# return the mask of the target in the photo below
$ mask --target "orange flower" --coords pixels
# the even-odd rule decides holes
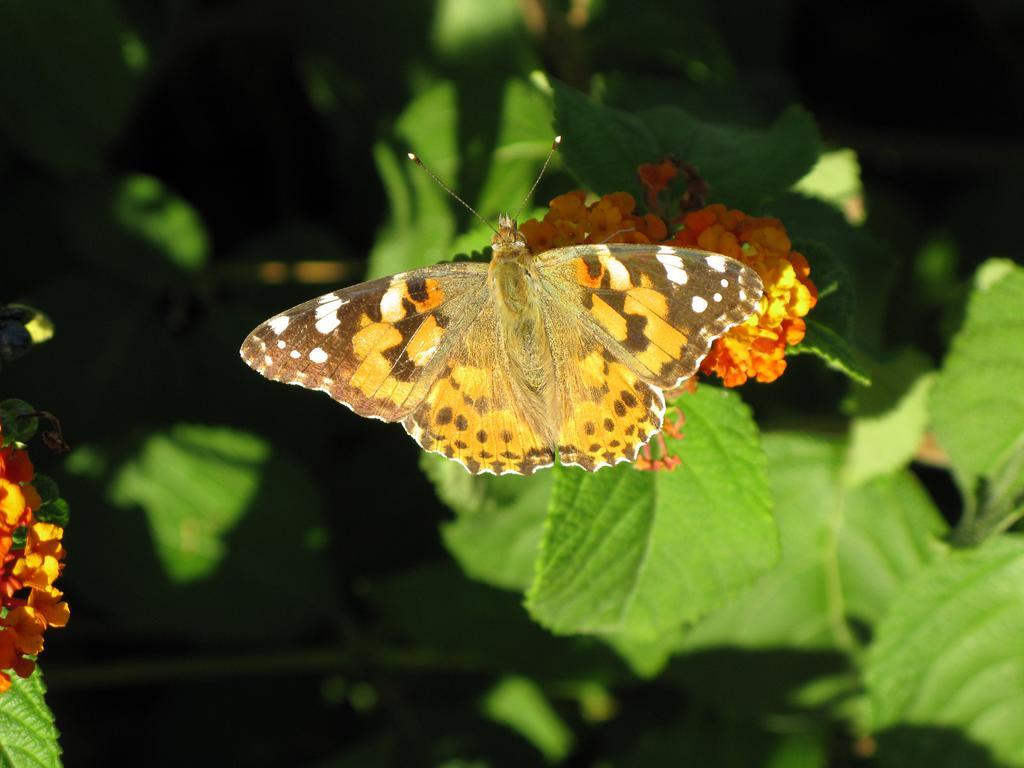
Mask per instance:
[[[18,450],[12,447],[0,449],[0,478],[5,478],[16,483],[30,482],[34,475],[34,469],[26,450]]]
[[[30,676],[35,666],[34,660],[25,658],[25,654],[35,655],[43,650],[43,633],[49,626],[62,627],[67,623],[70,611],[61,591],[53,585],[62,572],[65,553],[62,542],[63,528],[56,524],[36,521],[33,514],[43,505],[39,493],[31,483],[34,476],[34,469],[26,450],[13,447],[0,449],[0,607],[4,612],[0,622],[0,671],[0,693],[11,686],[10,670],[22,677]],[[24,546],[13,551],[15,533],[24,529]]]

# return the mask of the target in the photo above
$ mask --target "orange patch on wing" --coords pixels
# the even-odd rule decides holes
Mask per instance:
[[[349,384],[357,389],[367,397],[373,397],[388,378],[392,367],[382,352],[398,345],[402,342],[402,334],[394,326],[384,323],[374,323],[364,327],[353,336],[352,341],[354,357],[361,362],[350,378]]]
[[[604,266],[599,262],[595,265],[599,270],[596,276],[591,273],[591,265],[585,258],[577,258],[575,261],[575,272],[577,283],[596,289],[600,286],[604,274]]]
[[[437,322],[434,316],[430,314],[423,322],[415,332],[406,349],[406,354],[417,367],[427,364],[432,358],[444,334],[444,330]]]
[[[627,323],[624,317],[599,297],[595,293],[592,297],[592,305],[590,311],[592,315],[601,327],[605,329],[616,341],[624,341],[627,337]]]
[[[435,279],[429,278],[424,281],[423,289],[427,297],[419,299],[412,296],[409,291],[409,284],[406,282],[406,294],[420,313],[433,309],[441,304],[445,298],[445,293],[440,287],[439,282]]]
[[[560,428],[558,443],[561,462],[580,465],[591,470],[599,466],[634,459],[638,450],[660,427],[663,402],[658,391],[641,380],[622,363],[610,362],[606,373],[601,376],[602,390],[590,392],[590,397],[576,394]]]

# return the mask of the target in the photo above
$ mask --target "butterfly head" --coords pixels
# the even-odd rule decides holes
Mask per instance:
[[[501,214],[498,221],[499,226],[492,240],[492,248],[495,258],[516,258],[529,253],[525,236],[519,231],[517,222],[514,218],[506,214]]]

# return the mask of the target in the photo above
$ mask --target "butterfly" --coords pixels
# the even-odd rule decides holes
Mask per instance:
[[[661,429],[665,411],[665,393],[695,374],[715,339],[756,312],[763,292],[761,280],[752,268],[720,254],[663,245],[585,244],[532,253],[512,216],[502,216],[492,242],[492,261],[442,263],[333,291],[272,317],[250,333],[240,349],[243,361],[267,378],[322,391],[361,415],[401,424],[422,448],[449,457],[472,473],[531,474],[558,461],[590,471],[636,458],[639,449]]]

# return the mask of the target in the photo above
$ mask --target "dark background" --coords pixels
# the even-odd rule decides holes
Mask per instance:
[[[514,596],[469,583],[455,571],[438,538],[438,524],[449,516],[416,466],[418,451],[398,427],[358,419],[321,396],[266,383],[238,361],[237,345],[257,322],[334,285],[261,282],[256,267],[263,261],[331,260],[342,265],[341,283],[358,280],[370,248],[389,214],[373,156],[376,141],[403,148],[393,129],[396,116],[428,83],[450,78],[459,90],[461,148],[486,147],[494,136],[499,83],[537,68],[584,89],[596,73],[637,85],[619,101],[673,98],[703,116],[763,126],[789,103],[800,102],[816,116],[828,147],[853,147],[861,163],[869,226],[897,262],[878,288],[888,294],[882,325],[888,347],[912,342],[938,361],[957,322],[967,279],[983,258],[1017,253],[1024,163],[1024,10],[1018,3],[593,3],[584,27],[566,22],[563,4],[522,1],[496,44],[441,45],[431,36],[441,10],[433,3],[86,1],[7,11],[25,24],[0,29],[0,300],[30,302],[55,321],[56,338],[2,371],[3,392],[58,415],[71,445],[94,447],[93,469],[71,472],[35,447],[37,468],[57,477],[72,509],[64,587],[73,610],[69,628],[49,633],[42,663],[68,764],[438,764],[455,757],[496,765],[533,764],[540,756],[515,735],[477,716],[476,702],[498,671],[534,670],[557,643],[529,624]],[[179,423],[223,425],[261,435],[274,447],[245,523],[230,533],[226,564],[211,581],[181,585],[161,573],[144,517],[111,497],[110,472],[152,432]],[[161,267],[110,218],[111,184],[126,173],[149,173],[196,210],[209,237],[208,265],[187,277]],[[622,716],[594,725],[566,704],[560,713],[582,733],[570,765],[634,751],[641,728],[687,706],[687,694],[658,682],[641,684],[605,648],[584,643],[579,657],[614,687]],[[811,405],[826,426],[846,390],[837,376],[800,357],[792,364],[789,399],[813,392]],[[784,423],[791,403],[778,391],[751,395],[764,419]],[[944,474],[918,468],[951,517],[959,503]],[[411,607],[419,599],[446,604],[449,637]],[[538,202],[573,185],[558,170],[545,180]],[[325,547],[311,564],[294,543],[314,534]],[[834,764],[865,764],[837,734]],[[920,270],[934,270],[931,293],[908,291]],[[169,476],[165,492],[187,494],[188,477]],[[475,171],[470,163],[452,186],[472,190]]]

